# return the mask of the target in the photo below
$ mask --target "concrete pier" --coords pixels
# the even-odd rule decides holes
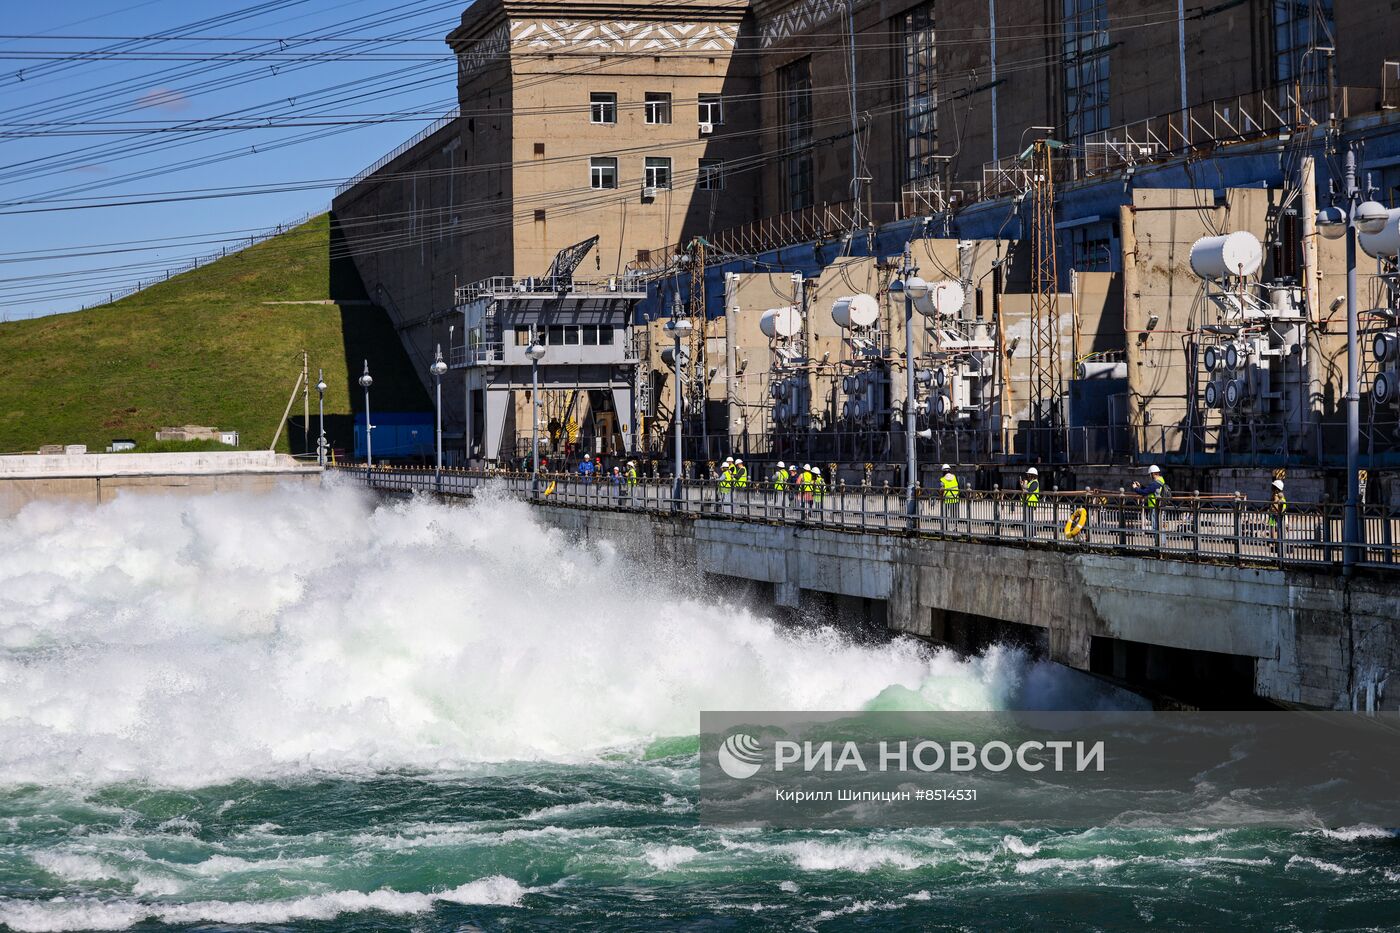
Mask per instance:
[[[120,493],[181,493],[271,489],[282,483],[320,482],[321,468],[301,463],[289,456],[268,451],[232,451],[92,454],[77,455],[20,455],[0,457],[0,518],[11,517],[30,502],[55,499],[93,504],[107,502]]]
[[[989,632],[1021,631],[1042,643],[1052,660],[1138,687],[1186,696],[1265,700],[1315,708],[1398,708],[1400,690],[1386,691],[1389,672],[1400,666],[1400,587],[1394,579],[1358,577],[1348,580],[1329,572],[1254,568],[808,527],[542,505],[536,507],[543,520],[580,539],[605,540],[644,560],[673,561],[706,573],[769,585],[776,604],[795,607],[811,593],[873,601],[889,629],[953,644]]]

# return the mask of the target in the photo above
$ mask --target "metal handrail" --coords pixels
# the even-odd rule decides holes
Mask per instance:
[[[528,472],[397,467],[339,464],[331,469],[363,485],[387,491],[468,495],[489,483],[533,501],[585,508],[683,514],[705,518],[824,527],[864,533],[893,533],[1143,556],[1152,558],[1276,567],[1333,568],[1343,563],[1342,506],[1334,503],[1290,503],[1280,518],[1269,503],[1242,498],[1176,495],[1152,510],[1139,495],[1093,490],[1041,492],[1035,505],[1018,490],[963,490],[956,501],[945,501],[939,489],[918,490],[912,517],[902,488],[838,482],[819,491],[788,483],[781,491],[765,481],[737,487],[708,479],[681,481],[679,499],[672,479],[661,476],[639,477],[634,484],[605,475],[586,480],[575,473],[542,473],[536,489]],[[1357,564],[1384,570],[1400,570],[1400,511],[1381,506],[1364,506]],[[1083,508],[1083,529],[1071,534],[1066,524]]]

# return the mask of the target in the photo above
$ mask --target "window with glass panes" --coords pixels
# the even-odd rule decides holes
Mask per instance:
[[[699,94],[698,99],[698,122],[704,124],[719,125],[723,123],[723,112],[722,99],[719,94]]]
[[[649,92],[645,94],[644,105],[645,123],[650,124],[668,124],[672,123],[671,110],[671,93]]]
[[[617,97],[616,93],[594,92],[590,96],[590,108],[591,122],[595,124],[615,124],[617,119]]]
[[[783,163],[783,192],[787,210],[794,211],[809,207],[813,202],[812,109],[811,61],[809,56],[797,60],[781,68],[778,73],[780,96],[781,141],[784,153]]]
[[[934,155],[936,151],[938,106],[933,2],[928,2],[907,12],[904,17],[904,132],[905,144],[904,177],[908,182],[935,174]]]
[[[610,157],[592,157],[590,161],[590,184],[593,189],[614,189],[618,187],[617,166],[617,159]]]
[[[1063,39],[1064,103],[1066,134],[1072,140],[1106,129],[1109,123],[1109,38],[1106,0],[1063,0]]]
[[[723,164],[721,159],[700,159],[697,186],[699,190],[720,190],[724,189]]]
[[[644,171],[644,186],[648,188],[671,188],[671,157],[646,157]]]

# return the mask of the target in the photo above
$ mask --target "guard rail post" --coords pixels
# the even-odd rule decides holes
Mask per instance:
[[[1277,516],[1276,535],[1276,549],[1278,566],[1281,570],[1285,566],[1286,546],[1286,534],[1288,515],[1286,510]]]
[[[1243,500],[1237,495],[1234,501],[1234,512],[1233,517],[1235,554],[1237,565],[1242,566],[1243,560]]]
[[[1201,502],[1199,490],[1193,490],[1192,537],[1192,551],[1195,557],[1199,559],[1202,553],[1200,531],[1201,533],[1201,518],[1200,514]]]

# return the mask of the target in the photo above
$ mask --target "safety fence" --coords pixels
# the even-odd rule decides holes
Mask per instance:
[[[1036,543],[1060,548],[1212,562],[1273,566],[1329,567],[1344,562],[1343,509],[1336,503],[1289,503],[1281,513],[1270,503],[1237,497],[1173,496],[1153,509],[1138,495],[1100,491],[1045,491],[1032,503],[1022,491],[961,491],[955,501],[944,500],[941,490],[917,490],[912,509],[901,487],[837,484],[806,490],[790,483],[779,489],[769,482],[729,487],[711,480],[683,480],[678,490],[671,479],[644,477],[630,483],[607,476],[587,480],[574,474],[540,474],[452,469],[341,466],[334,472],[377,490],[467,495],[487,485],[532,500],[575,507],[631,511],[681,513],[698,517],[835,528],[859,532],[908,533],[937,537],[1014,544]],[[1361,509],[1361,535],[1356,564],[1384,569],[1400,569],[1400,513],[1380,505]]]

